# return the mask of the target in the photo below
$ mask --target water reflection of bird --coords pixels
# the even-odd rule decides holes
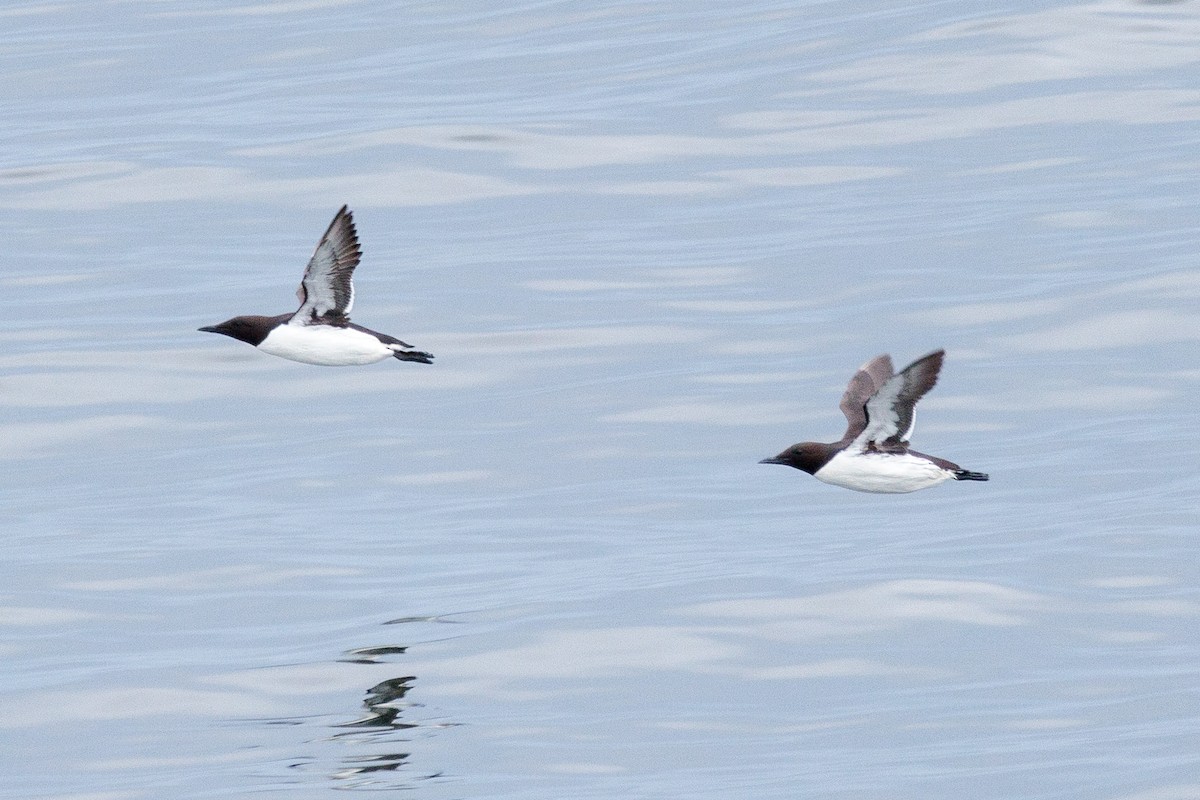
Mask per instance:
[[[376,747],[382,744],[394,746],[387,731],[403,731],[418,727],[416,723],[402,722],[399,715],[410,705],[403,700],[416,679],[412,675],[383,681],[368,689],[363,704],[367,710],[367,714],[350,722],[342,723],[336,727],[350,729],[337,736],[359,739]],[[384,753],[346,756],[343,760],[343,766],[332,775],[339,780],[361,780],[364,775],[398,771],[408,762],[411,753],[391,751]],[[392,652],[403,652],[404,648],[387,648]]]
[[[987,481],[987,474],[965,470],[950,461],[911,450],[907,447],[915,425],[915,403],[935,385],[944,357],[944,350],[937,350],[915,361],[899,373],[894,375],[891,357],[885,353],[863,365],[850,381],[839,405],[849,423],[841,440],[833,443],[805,442],[791,446],[775,457],[764,459],[760,463],[787,465],[811,474],[823,482],[863,492],[882,493],[907,493],[934,486],[948,480]]]

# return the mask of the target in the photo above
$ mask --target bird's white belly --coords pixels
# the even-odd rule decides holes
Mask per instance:
[[[362,365],[377,362],[392,356],[394,351],[373,336],[350,328],[341,328],[324,325],[302,325],[284,324],[275,327],[257,347],[264,352],[291,360],[310,364],[331,366]]]
[[[880,493],[907,493],[931,487],[953,478],[953,473],[925,459],[907,454],[878,454],[841,451],[815,473],[814,477],[827,483],[863,492]]]

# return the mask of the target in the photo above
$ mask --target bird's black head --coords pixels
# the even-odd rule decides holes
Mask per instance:
[[[200,327],[198,331],[217,333],[257,346],[264,340],[269,332],[279,321],[275,318],[260,316],[238,316],[214,326]]]
[[[761,460],[761,464],[778,464],[792,467],[813,475],[830,460],[839,448],[835,445],[812,442],[806,442],[794,445],[774,457]]]

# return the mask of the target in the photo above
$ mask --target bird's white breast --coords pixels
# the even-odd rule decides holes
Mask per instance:
[[[890,454],[868,453],[851,449],[840,451],[813,476],[827,483],[863,492],[880,493],[906,493],[932,487],[952,478],[953,473],[923,458],[907,454]]]
[[[351,328],[342,328],[324,325],[303,325],[283,324],[274,328],[257,348],[264,352],[291,360],[310,364],[331,366],[362,365],[380,361],[393,355],[393,350],[371,335]]]

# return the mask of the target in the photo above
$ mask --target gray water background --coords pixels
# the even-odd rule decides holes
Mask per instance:
[[[402,791],[415,798],[1079,798],[1169,800],[1200,797],[1196,397],[1199,386],[1200,6],[1193,2],[592,2],[17,2],[0,8],[0,223],[6,243],[0,333],[0,797],[106,800],[253,796],[324,797],[337,790]],[[857,364],[885,350],[902,364],[943,345],[949,351],[940,384],[922,403],[915,445],[993,477],[901,497],[854,494],[757,461],[796,441],[840,436],[839,395]],[[354,208],[364,248],[354,319],[438,354],[436,363],[324,369],[277,360],[195,329],[241,313],[283,313],[315,241],[342,202]]]

